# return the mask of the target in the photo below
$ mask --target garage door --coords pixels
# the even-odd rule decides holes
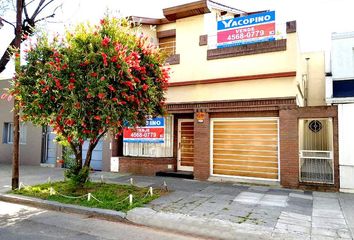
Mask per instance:
[[[100,140],[97,144],[95,148],[92,152],[91,164],[89,165],[95,170],[102,170],[102,164],[103,146],[103,140]],[[83,164],[84,162],[86,157],[87,151],[89,147],[89,141],[85,141],[83,147]]]
[[[272,118],[253,118],[251,119],[213,119],[211,124],[213,137],[212,142],[212,171],[213,175],[221,175],[258,178],[278,180],[278,119]]]

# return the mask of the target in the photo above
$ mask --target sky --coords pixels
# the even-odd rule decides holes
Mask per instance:
[[[301,52],[322,51],[330,52],[331,32],[341,32],[354,31],[354,20],[352,19],[354,6],[354,0],[213,0],[223,4],[246,11],[271,10],[276,10],[276,22],[281,23],[288,21],[296,20],[299,37],[300,48]],[[144,17],[163,18],[162,9],[168,7],[179,5],[194,1],[192,0],[131,0],[127,1],[119,0],[56,0],[57,3],[62,3],[61,7],[57,9],[56,17],[47,21],[42,27],[46,29],[50,32],[63,32],[64,26],[74,25],[79,22],[91,21],[96,24],[108,9],[113,15],[124,16],[129,16],[131,15]],[[5,25],[0,31],[0,54],[2,54],[6,47],[13,37],[13,31],[10,27]],[[6,71],[0,74],[0,78],[7,78],[12,76],[13,70],[12,64],[9,64]],[[6,16],[10,18],[13,16],[7,12]],[[54,2],[53,6],[57,6]],[[51,9],[48,9],[49,13]]]

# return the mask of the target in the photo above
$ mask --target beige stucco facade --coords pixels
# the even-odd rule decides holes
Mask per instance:
[[[208,26],[214,26],[217,12],[213,10],[211,13],[178,19],[173,23],[158,25],[155,30],[159,32],[174,29],[176,30],[176,54],[180,54],[180,64],[171,65],[171,76],[170,83],[178,83],[192,81],[200,81],[213,79],[239,77],[246,76],[290,72],[296,72],[296,76],[292,77],[259,79],[260,80],[247,80],[223,83],[203,84],[197,84],[186,86],[174,86],[169,88],[167,92],[167,102],[172,103],[178,102],[228,100],[247,99],[270,98],[295,97],[299,106],[304,106],[305,103],[304,98],[307,96],[307,105],[311,106],[324,105],[324,71],[324,54],[321,52],[305,53],[305,54],[300,53],[297,32],[290,33],[286,35],[286,50],[212,60],[207,60],[207,49],[213,47],[209,42],[209,45],[199,46],[199,36],[207,34],[210,42],[216,31],[212,32]],[[307,81],[307,95],[305,93],[305,85],[304,81]],[[310,57],[308,69],[306,58]]]
[[[20,144],[20,164],[39,165],[41,160],[41,141],[42,139],[41,128],[36,127],[29,123],[25,123],[26,129],[26,138],[24,144]],[[13,144],[4,143],[4,124],[13,122],[13,116],[12,112],[13,106],[13,101],[7,101],[7,99],[2,99],[4,100],[0,100],[0,135],[1,139],[0,146],[0,163],[11,163],[12,159]],[[0,96],[7,91],[5,89],[9,87],[9,80],[0,80]]]

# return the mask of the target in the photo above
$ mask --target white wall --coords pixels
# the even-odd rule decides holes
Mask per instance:
[[[354,128],[353,124],[354,120],[354,103],[350,104],[339,104],[338,107],[339,131],[339,156],[340,178],[340,191],[345,192],[354,192],[354,149],[353,145],[354,139]]]
[[[353,50],[354,44],[354,32],[349,32],[345,33],[332,33],[332,48],[331,52],[332,70],[333,79],[341,79],[354,78],[354,48]]]

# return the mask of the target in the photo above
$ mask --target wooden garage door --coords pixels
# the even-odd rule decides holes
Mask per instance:
[[[213,152],[212,156],[213,170],[213,174],[235,176],[272,179],[278,179],[278,123],[277,119],[236,119],[234,120],[213,120]]]

